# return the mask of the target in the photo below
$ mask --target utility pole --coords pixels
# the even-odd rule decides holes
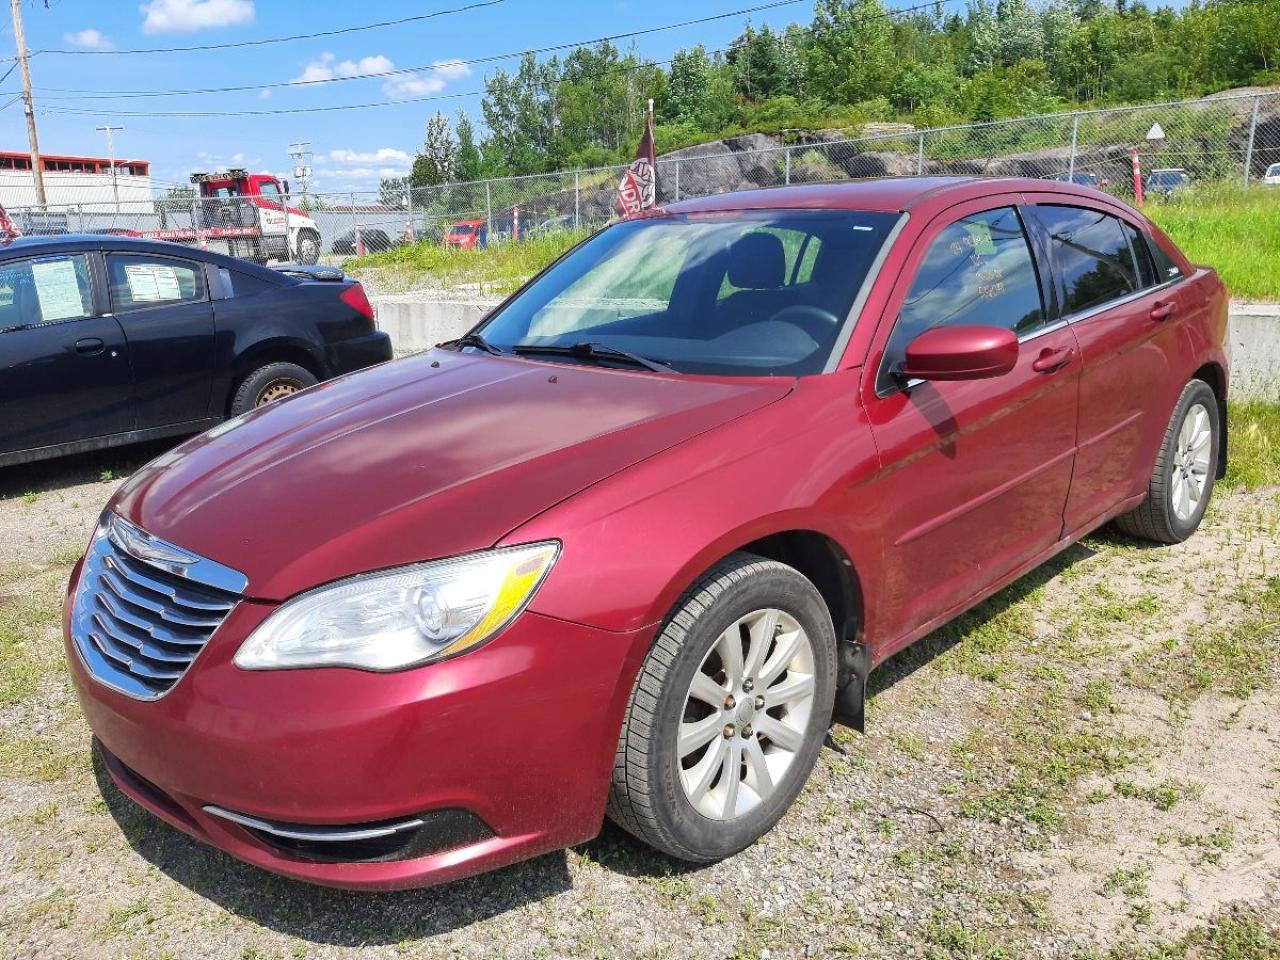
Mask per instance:
[[[10,0],[13,26],[23,89],[23,99],[29,139],[31,159],[37,202],[40,207],[46,206],[46,197],[33,103],[30,75],[21,8],[21,0]]]
[[[111,179],[115,211],[118,215],[120,211],[116,165],[114,157],[113,132],[126,129],[122,126],[115,126],[108,125],[96,127],[97,132],[106,132],[109,160],[111,171]]]
[[[294,161],[293,178],[300,182],[302,187],[302,206],[304,210],[309,209],[307,196],[308,192],[308,182],[312,172],[306,159],[313,153],[310,149],[311,141],[298,141],[289,146],[290,155]]]

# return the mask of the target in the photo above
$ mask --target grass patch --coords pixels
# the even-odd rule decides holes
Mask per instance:
[[[1280,404],[1261,401],[1231,402],[1228,412],[1229,437],[1228,442],[1228,467],[1222,483],[1226,487],[1239,487],[1250,490],[1261,487],[1280,485]],[[1276,207],[1280,210],[1280,197]]]
[[[374,254],[350,263],[352,275],[361,276],[363,271],[383,269],[428,283],[432,287],[448,288],[472,286],[482,295],[504,295],[512,291],[591,233],[587,229],[543,234],[518,243],[502,243],[479,249],[460,249],[442,244],[427,242],[399,247],[383,253]]]
[[[1248,300],[1280,300],[1280,273],[1274,266],[1280,259],[1280,200],[1274,187],[1211,184],[1197,187],[1175,195],[1169,201],[1149,203],[1144,212],[1166,232],[1193,262],[1210,265],[1217,270],[1233,297]]]

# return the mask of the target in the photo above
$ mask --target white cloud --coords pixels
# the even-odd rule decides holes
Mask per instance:
[[[82,49],[103,51],[113,49],[113,43],[98,30],[89,28],[74,32],[64,34],[63,39],[67,44]]]
[[[438,61],[425,71],[400,74],[386,78],[382,85],[383,94],[392,100],[433,95],[443,89],[447,83],[471,75],[470,67],[458,59]],[[315,82],[390,72],[396,69],[393,61],[381,54],[354,60],[349,59],[338,61],[333,53],[324,51],[318,59],[310,61],[299,75],[290,82],[297,83]]]
[[[184,32],[194,32],[204,29],[231,26],[252,22],[255,15],[254,0],[150,0],[138,8],[145,16],[142,31],[149,34]]]
[[[447,60],[434,63],[431,69],[420,73],[400,75],[386,79],[382,87],[383,93],[391,99],[404,99],[435,94],[444,88],[448,82],[469,76],[471,72],[469,65],[457,60]]]
[[[326,81],[344,77],[351,77],[365,74],[385,72],[394,69],[394,63],[388,58],[381,55],[363,57],[359,60],[344,60],[338,63],[334,54],[325,51],[319,59],[309,62],[301,74],[289,82],[300,83]]]
[[[344,149],[336,149],[330,150],[328,156],[331,161],[338,164],[394,164],[406,167],[412,164],[412,158],[410,154],[402,150],[388,147],[384,147],[370,152],[362,152]]]

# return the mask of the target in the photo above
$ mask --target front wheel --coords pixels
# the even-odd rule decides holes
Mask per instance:
[[[608,815],[619,825],[657,849],[688,862],[712,862],[743,850],[774,826],[800,792],[818,756],[832,712],[836,677],[835,634],[826,604],[812,583],[792,567],[753,555],[736,553],[711,570],[687,592],[646,658],[633,690],[615,759]]]
[[[1170,544],[1183,542],[1199,527],[1212,495],[1218,465],[1221,429],[1219,404],[1213,390],[1203,380],[1192,380],[1185,387],[1176,405],[1165,435],[1148,488],[1147,498],[1135,509],[1117,518],[1116,526],[1133,537]]]

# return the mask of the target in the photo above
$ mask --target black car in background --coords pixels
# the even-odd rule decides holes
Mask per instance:
[[[385,230],[374,228],[361,228],[361,240],[367,253],[376,253],[389,251],[396,244]],[[333,240],[331,247],[331,252],[336,255],[356,255],[355,230],[351,228]]]
[[[0,244],[0,466],[161,437],[197,433],[221,421],[334,376],[391,359],[389,336],[375,328],[372,309],[361,285],[333,269],[300,268],[287,273],[179,244],[99,235],[21,238]]]

